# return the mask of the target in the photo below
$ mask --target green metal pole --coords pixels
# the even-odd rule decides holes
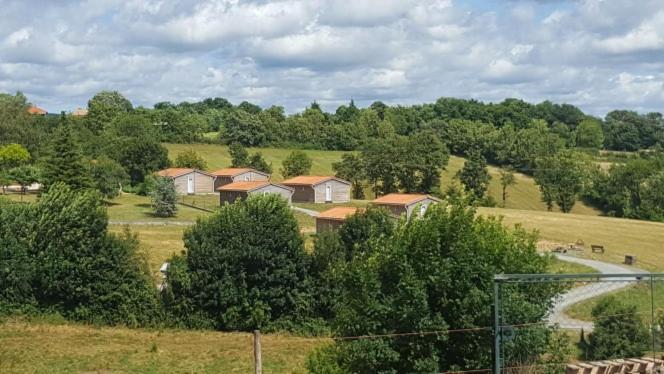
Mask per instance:
[[[500,283],[498,278],[494,276],[494,308],[493,312],[494,316],[493,329],[494,341],[494,345],[493,349],[494,357],[493,374],[500,374],[501,363],[500,355],[501,357],[500,347],[501,343],[500,324]]]
[[[654,283],[654,276],[652,273],[650,276],[651,298],[651,334],[652,346],[653,362],[655,362],[656,354],[656,338],[657,330],[656,332],[655,314]]]

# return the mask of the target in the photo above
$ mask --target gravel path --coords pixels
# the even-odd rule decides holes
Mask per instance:
[[[122,221],[110,220],[108,225],[130,225],[128,226],[136,225],[141,226],[139,225],[150,226],[190,226],[196,223],[193,221]]]
[[[316,211],[299,207],[293,206],[292,209],[308,215],[312,217],[318,217],[320,213]]]
[[[599,282],[591,283],[587,285],[573,288],[561,296],[554,306],[549,319],[550,324],[557,324],[564,329],[583,329],[587,331],[591,331],[593,327],[592,322],[579,320],[569,317],[564,311],[572,305],[576,303],[625,288],[633,284],[632,281],[636,281],[636,277],[627,276],[623,278],[617,278],[610,282]],[[648,273],[645,271],[637,268],[608,263],[559,254],[555,254],[557,258],[564,261],[571,262],[587,266],[592,268],[603,274],[631,274]]]

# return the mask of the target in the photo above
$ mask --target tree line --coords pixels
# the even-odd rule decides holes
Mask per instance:
[[[485,171],[488,164],[532,175],[540,188],[542,199],[551,210],[555,206],[568,213],[580,197],[610,215],[662,221],[663,201],[661,150],[664,128],[661,114],[612,111],[603,120],[587,115],[572,105],[549,103],[531,104],[511,98],[497,104],[443,97],[432,104],[406,106],[388,106],[379,102],[361,110],[352,103],[340,106],[334,113],[324,112],[316,102],[300,113],[288,115],[279,107],[264,108],[245,102],[235,106],[220,97],[195,103],[158,103],[152,109],[135,107],[118,92],[102,91],[89,100],[89,115],[84,117],[60,116],[32,116],[27,113],[28,101],[23,95],[0,95],[0,144],[6,148],[15,143],[27,150],[29,154],[15,148],[0,150],[0,182],[17,181],[23,186],[33,182],[41,175],[47,185],[60,174],[57,164],[76,163],[88,170],[88,182],[109,197],[114,197],[120,184],[127,191],[148,194],[156,185],[149,175],[170,164],[163,142],[217,141],[229,144],[235,166],[246,166],[269,172],[274,171],[259,152],[243,155],[245,146],[278,146],[346,150],[350,151],[335,167],[336,176],[352,181],[354,198],[365,198],[366,186],[376,195],[399,191],[447,195],[456,191],[440,191],[439,174],[446,167],[450,154],[466,157],[468,161],[458,178],[466,192],[474,196],[479,204],[496,205],[485,193],[491,176]],[[599,170],[594,159],[601,148],[617,150],[640,150],[639,154],[620,159],[609,170]],[[187,154],[175,160],[175,166],[205,167],[197,155]],[[502,179],[504,204],[514,178],[506,176]],[[630,181],[620,175],[634,173],[636,178]],[[207,131],[216,131],[217,137],[206,137]]]

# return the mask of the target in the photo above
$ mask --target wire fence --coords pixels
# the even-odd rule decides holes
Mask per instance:
[[[664,352],[662,330],[664,319],[664,274],[627,274],[518,275],[502,275],[495,278],[494,288],[493,373],[521,371],[538,372],[561,372],[570,364],[580,361],[645,358],[655,360],[661,358]],[[548,300],[546,295],[556,295]]]

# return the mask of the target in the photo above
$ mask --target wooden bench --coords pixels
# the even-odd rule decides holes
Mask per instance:
[[[605,253],[605,251],[604,246],[600,245],[596,245],[592,244],[591,247],[592,253]]]

